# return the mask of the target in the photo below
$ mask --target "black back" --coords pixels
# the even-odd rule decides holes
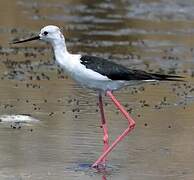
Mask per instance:
[[[148,73],[144,71],[140,70],[135,70],[129,69],[123,66],[99,57],[84,55],[86,56],[82,56],[80,60],[82,64],[86,66],[86,68],[92,69],[92,70],[101,74],[108,77],[109,79],[114,80],[124,80],[128,81],[133,80],[168,80],[172,81],[177,79],[171,79],[174,78],[182,78],[179,76],[162,75],[160,74]]]

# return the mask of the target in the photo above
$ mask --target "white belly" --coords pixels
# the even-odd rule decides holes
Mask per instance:
[[[71,77],[76,81],[82,86],[88,88],[96,90],[106,91],[109,90],[116,90],[124,86],[125,82],[124,81],[120,81],[104,80],[99,80],[93,79],[89,77],[79,77],[75,76],[77,77]]]
[[[77,68],[77,71],[72,72],[69,74],[72,78],[73,79],[77,82],[82,86],[88,88],[96,90],[106,91],[107,90],[115,90],[121,88],[126,83],[123,81],[113,81],[104,76],[101,75],[95,72],[88,71],[88,69],[85,70],[85,69],[79,71]]]
[[[74,64],[76,65],[67,66],[69,67],[59,64],[64,70],[67,75],[73,79],[79,84],[84,87],[96,90],[104,91],[109,90],[115,90],[120,88],[123,87],[126,82],[124,81],[113,81],[102,75],[89,69],[85,68],[85,66],[78,64],[79,65]]]

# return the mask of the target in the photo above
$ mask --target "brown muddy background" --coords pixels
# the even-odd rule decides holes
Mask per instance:
[[[29,123],[17,124],[0,122],[0,179],[13,180],[39,179],[96,180],[102,179],[113,180],[194,180],[194,79],[194,1],[190,0],[154,0],[103,0],[94,1],[90,0],[33,0],[0,0],[0,115],[26,114],[39,120],[39,123]],[[107,58],[131,68],[135,68],[148,71],[180,75],[184,76],[187,82],[177,83],[145,84],[137,87],[123,89],[115,94],[136,120],[137,124],[135,129],[118,147],[111,155],[107,172],[99,173],[87,167],[100,155],[102,148],[102,131],[100,127],[100,119],[96,103],[97,97],[95,92],[83,89],[67,77],[63,73],[54,63],[51,47],[43,42],[35,42],[18,45],[10,45],[9,42],[15,39],[29,37],[38,33],[41,27],[50,24],[58,25],[63,29],[69,52],[93,55]],[[106,97],[106,112],[109,125],[110,139],[113,140],[127,125]]]

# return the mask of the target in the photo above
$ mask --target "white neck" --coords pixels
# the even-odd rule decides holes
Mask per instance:
[[[65,42],[65,39],[63,38],[64,39],[52,41],[51,43],[53,48],[55,52],[58,51],[62,52],[63,50],[64,53],[68,53]]]
[[[55,58],[57,62],[64,70],[69,71],[67,70],[71,68],[68,66],[71,66],[71,60],[72,54],[70,54],[67,50],[65,42],[65,41],[64,37],[63,39],[55,41],[52,42],[52,45],[54,50]]]

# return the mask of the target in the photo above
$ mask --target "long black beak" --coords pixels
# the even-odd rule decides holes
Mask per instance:
[[[40,39],[40,36],[37,36],[27,39],[19,41],[13,41],[12,44],[16,44],[25,42],[29,41],[38,40]]]

